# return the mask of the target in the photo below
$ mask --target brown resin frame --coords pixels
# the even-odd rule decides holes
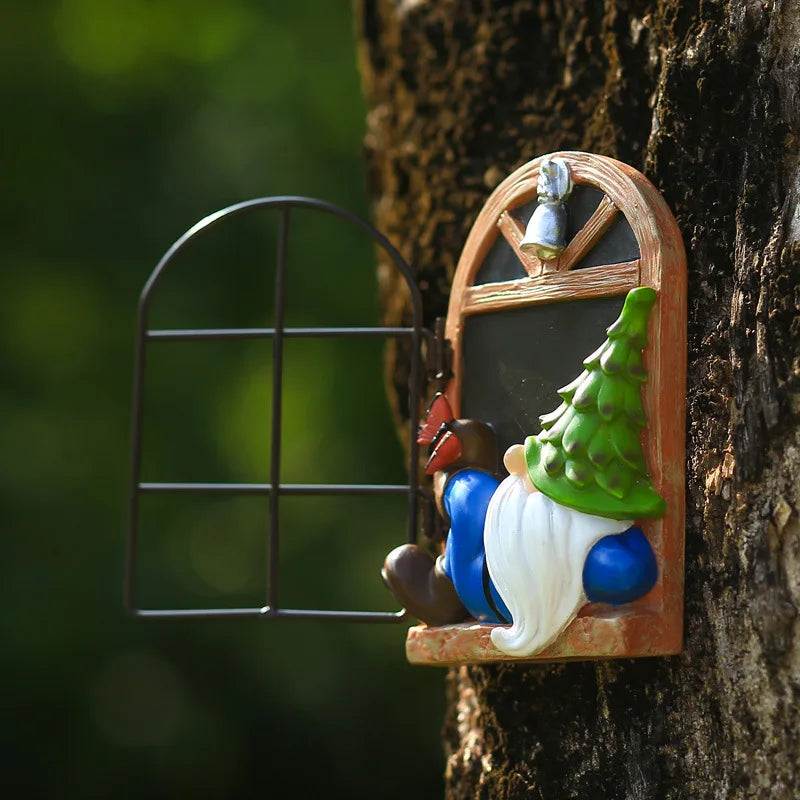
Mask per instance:
[[[524,306],[595,297],[622,295],[639,285],[654,287],[658,297],[649,322],[649,338],[643,359],[649,375],[643,391],[647,425],[643,433],[643,447],[654,486],[667,502],[664,517],[641,523],[659,564],[659,580],[648,596],[622,607],[588,603],[553,645],[531,658],[517,659],[496,649],[489,638],[492,626],[473,623],[439,627],[416,626],[409,629],[406,650],[412,664],[445,665],[507,661],[551,661],[670,655],[681,652],[683,633],[685,400],[686,364],[686,263],[681,235],[671,212],[654,186],[637,170],[611,158],[579,152],[558,152],[529,162],[510,175],[491,195],[470,231],[454,277],[445,330],[453,348],[453,375],[445,392],[457,417],[460,409],[463,320],[470,315]],[[555,260],[543,262],[520,251],[525,228],[508,212],[536,200],[539,169],[543,159],[559,157],[568,163],[574,183],[590,185],[605,195],[590,219]],[[596,245],[619,213],[625,214],[640,247],[639,260],[569,271]],[[521,262],[528,276],[517,280],[474,286],[473,280],[498,235],[504,236]]]

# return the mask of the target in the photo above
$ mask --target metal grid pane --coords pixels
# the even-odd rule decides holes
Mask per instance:
[[[415,543],[417,536],[417,513],[421,488],[417,484],[418,447],[416,440],[421,374],[421,347],[423,338],[431,335],[422,327],[421,298],[408,265],[389,241],[368,222],[333,204],[310,198],[286,196],[251,200],[221,210],[200,221],[175,242],[158,263],[145,285],[139,300],[132,406],[132,435],[127,539],[125,557],[124,606],[131,615],[148,618],[241,617],[279,618],[361,622],[400,622],[406,617],[406,612],[344,611],[281,608],[279,598],[280,497],[284,495],[389,495],[406,494],[408,498],[408,542]],[[281,484],[280,477],[283,359],[284,340],[291,338],[389,337],[406,336],[411,338],[409,483],[402,485],[370,484]],[[161,341],[237,340],[271,338],[273,346],[273,393],[270,483],[149,483],[141,480],[143,400],[147,345]],[[167,609],[141,609],[137,607],[136,596],[140,495],[153,493],[184,493],[237,495],[260,494],[269,496],[268,563],[267,596],[265,606],[250,608]],[[299,208],[331,214],[361,228],[391,257],[409,286],[412,308],[412,326],[408,328],[357,327],[347,328],[288,328],[284,327],[286,272],[291,208]],[[231,218],[262,210],[279,211],[279,231],[275,283],[274,328],[254,328],[148,330],[148,315],[150,302],[160,279],[178,254],[196,237]]]

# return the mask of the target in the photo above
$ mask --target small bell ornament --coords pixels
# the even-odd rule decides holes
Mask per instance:
[[[567,246],[565,237],[567,221],[566,201],[570,194],[573,186],[568,165],[562,158],[554,158],[543,161],[539,174],[537,190],[538,196],[538,204],[527,226],[526,231],[520,246],[523,252],[534,255],[544,261],[552,260]]]

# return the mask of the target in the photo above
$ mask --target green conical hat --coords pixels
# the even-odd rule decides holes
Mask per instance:
[[[608,518],[624,520],[658,517],[664,513],[665,501],[654,489],[648,475],[640,441],[640,431],[646,424],[640,389],[647,377],[642,361],[642,350],[646,344],[648,318],[657,295],[651,287],[638,287],[628,293],[620,317],[607,331],[608,338],[600,348],[583,362],[585,369],[573,382],[557,391],[564,402],[551,413],[540,417],[543,431],[525,440],[525,454],[529,475],[535,487],[560,504],[583,512]]]

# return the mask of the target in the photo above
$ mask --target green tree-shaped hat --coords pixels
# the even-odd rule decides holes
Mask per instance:
[[[646,423],[640,389],[648,377],[642,361],[642,351],[647,341],[647,322],[657,294],[651,287],[638,287],[628,293],[620,317],[607,331],[607,338],[603,345],[583,362],[585,369],[575,380],[558,391],[563,403],[551,413],[540,417],[543,431],[525,440],[525,454],[529,475],[536,488],[563,506],[603,517],[624,520],[658,517],[664,513],[665,501],[654,489],[648,475],[640,441],[640,432]]]

